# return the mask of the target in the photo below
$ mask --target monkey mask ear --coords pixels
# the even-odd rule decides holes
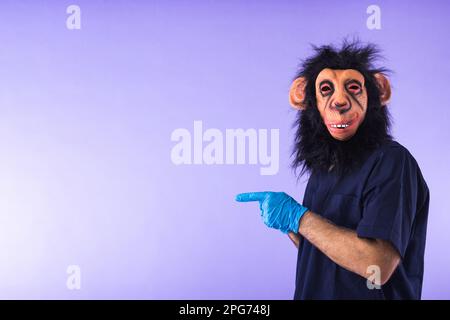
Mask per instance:
[[[305,90],[307,81],[304,77],[299,77],[294,80],[290,88],[289,95],[289,101],[292,107],[298,110],[303,110],[307,107],[304,103],[305,94]]]
[[[380,101],[382,106],[384,106],[389,103],[389,101],[391,97],[391,88],[390,83],[386,76],[381,73],[375,73],[374,76],[377,83],[378,88],[380,92]]]

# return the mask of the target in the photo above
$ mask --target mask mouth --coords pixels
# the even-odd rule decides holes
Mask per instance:
[[[327,124],[331,131],[344,131],[349,128],[352,127],[353,124],[356,123],[357,116],[356,116],[352,118],[354,119],[342,121],[330,122]]]

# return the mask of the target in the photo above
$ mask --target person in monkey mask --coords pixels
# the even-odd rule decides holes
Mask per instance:
[[[296,130],[293,167],[300,170],[300,175],[308,173],[309,177],[302,204],[283,192],[251,192],[237,195],[236,200],[242,202],[259,201],[262,220],[267,226],[286,233],[298,249],[295,292],[294,299],[421,299],[424,265],[424,254],[430,193],[417,162],[408,150],[390,136],[390,118],[387,105],[391,96],[390,84],[386,74],[388,70],[374,65],[380,53],[375,45],[344,41],[340,49],[330,45],[314,47],[314,54],[303,61],[289,92],[290,103],[297,111]]]

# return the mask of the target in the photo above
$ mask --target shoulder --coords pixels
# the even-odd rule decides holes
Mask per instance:
[[[375,162],[381,162],[387,164],[395,165],[404,164],[414,166],[418,166],[417,162],[413,156],[407,148],[395,140],[392,140],[385,143],[376,150],[375,155]]]
[[[384,177],[384,179],[402,181],[409,180],[414,181],[420,185],[423,185],[427,190],[427,186],[419,166],[416,160],[407,148],[398,142],[393,140],[388,142],[387,142],[378,149],[375,153],[371,163],[370,176]]]
[[[412,170],[409,168],[417,165],[414,159],[408,150],[408,149],[396,141],[391,140],[386,142],[373,152],[365,165],[365,171],[368,175],[369,179],[373,179],[376,181],[383,179],[391,180],[404,174],[405,170]]]

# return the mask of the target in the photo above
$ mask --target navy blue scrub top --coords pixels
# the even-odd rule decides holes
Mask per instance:
[[[394,141],[390,141],[371,153],[360,168],[352,173],[340,178],[331,172],[316,172],[311,174],[305,192],[303,204],[313,212],[322,216],[338,226],[356,230],[358,237],[387,240],[396,248],[401,257],[401,261],[391,277],[380,289],[368,289],[366,278],[340,267],[304,238],[302,237],[299,245],[294,299],[420,299],[421,295],[424,266],[424,254],[429,203],[429,191],[416,161],[406,148]]]

